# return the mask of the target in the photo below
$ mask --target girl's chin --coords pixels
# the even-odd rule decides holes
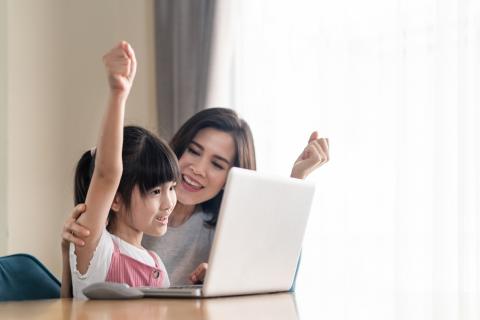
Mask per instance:
[[[157,237],[164,236],[167,231],[167,226],[162,226],[164,227],[157,228],[154,230],[149,230],[149,232],[143,232],[146,234],[150,236]]]
[[[162,231],[157,234],[158,237],[165,235],[167,231],[167,230],[166,226]]]

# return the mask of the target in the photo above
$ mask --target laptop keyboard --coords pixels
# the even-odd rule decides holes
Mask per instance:
[[[192,289],[201,288],[204,286],[201,284],[195,284],[191,285],[187,285],[173,286],[168,287],[171,289]]]
[[[138,287],[136,288],[142,290],[145,292],[153,292],[157,290],[164,291],[164,290],[173,289],[201,289],[203,285],[199,284],[195,284],[197,285],[185,285],[175,286],[171,286],[167,288],[163,288],[147,287]]]

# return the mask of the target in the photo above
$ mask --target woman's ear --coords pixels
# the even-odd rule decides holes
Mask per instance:
[[[123,205],[123,200],[120,194],[117,192],[115,195],[113,202],[111,206],[112,211],[113,211],[116,213],[118,213]]]

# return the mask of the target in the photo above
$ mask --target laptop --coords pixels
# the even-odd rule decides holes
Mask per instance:
[[[159,288],[146,287],[132,288],[125,284],[111,283],[95,283],[85,288],[83,292],[88,298],[97,299],[155,297],[215,297],[280,292],[290,290],[295,277],[298,260],[314,194],[314,184],[303,180],[278,176],[240,168],[232,168],[229,172],[220,209],[217,225],[209,259],[209,265],[203,285],[181,287]]]

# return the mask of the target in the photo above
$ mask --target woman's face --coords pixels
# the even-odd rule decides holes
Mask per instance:
[[[233,163],[235,155],[235,144],[232,136],[228,133],[211,128],[206,128],[199,131],[187,147],[187,148],[179,159],[179,163],[182,179],[176,190],[178,202],[185,205],[196,205],[211,199],[217,195],[225,185],[227,174]]]

